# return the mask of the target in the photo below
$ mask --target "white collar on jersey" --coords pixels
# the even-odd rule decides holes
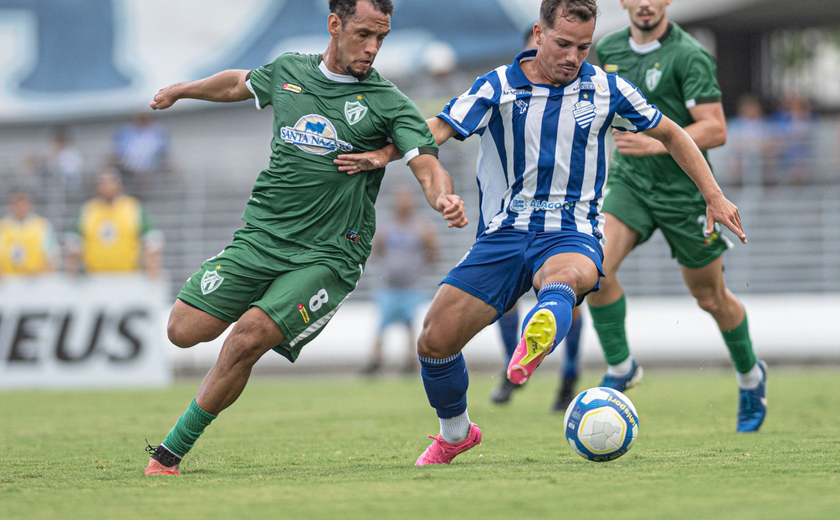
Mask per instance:
[[[642,45],[638,44],[630,37],[629,40],[629,45],[633,51],[639,54],[648,54],[662,47],[662,43],[658,39]]]
[[[354,76],[337,74],[330,71],[327,67],[323,59],[319,64],[319,68],[326,78],[333,81],[341,83],[356,83],[360,81]]]

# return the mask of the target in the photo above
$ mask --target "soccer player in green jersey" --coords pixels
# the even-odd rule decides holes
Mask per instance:
[[[603,211],[606,215],[604,277],[601,282],[601,290],[588,296],[589,309],[609,366],[601,385],[624,391],[640,381],[643,371],[630,353],[625,330],[626,305],[623,289],[615,277],[621,263],[634,248],[647,240],[657,228],[661,229],[680,265],[685,282],[700,307],[712,315],[720,329],[737,371],[740,390],[737,432],[758,431],[766,414],[766,365],[754,356],[744,307],[727,288],[724,280],[722,254],[731,245],[723,236],[718,225],[711,234],[706,234],[706,200],[660,142],[645,135],[626,132],[615,135],[617,149],[610,171]],[[688,132],[701,150],[722,146],[726,139],[726,127],[714,59],[689,35],[667,18],[666,9],[672,0],[621,0],[621,4],[629,13],[631,27],[605,36],[597,46],[598,59],[606,72],[619,74],[639,87],[648,100]]]
[[[329,44],[324,55],[285,54],[265,66],[252,71],[228,70],[202,80],[162,88],[149,106],[162,110],[185,98],[222,102],[255,99],[259,109],[271,105],[274,113],[274,134],[270,164],[258,177],[243,216],[246,226],[235,233],[233,241],[222,253],[206,261],[182,288],[171,314],[168,329],[169,339],[182,349],[217,338],[233,322],[237,322],[223,346],[219,358],[202,383],[195,398],[158,448],[148,448],[152,455],[145,474],[179,474],[178,465],[213,419],[239,397],[247,382],[253,365],[263,354],[272,349],[294,362],[303,347],[319,334],[357,284],[370,250],[375,227],[375,201],[385,172],[383,167],[365,176],[347,176],[332,163],[338,154],[379,149],[390,141],[397,147],[420,183],[429,204],[456,228],[468,224],[461,199],[452,193],[452,179],[438,161],[435,140],[415,105],[371,67],[390,28],[392,0],[330,0]]]

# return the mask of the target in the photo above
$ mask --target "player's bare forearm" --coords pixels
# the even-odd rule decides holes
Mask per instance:
[[[442,214],[443,218],[449,222],[448,226],[462,228],[468,224],[462,199],[453,193],[454,189],[451,177],[435,156],[424,154],[410,160],[409,165],[422,188],[427,201],[431,207]]]
[[[428,125],[437,145],[441,145],[459,133],[448,123],[439,117],[433,117],[426,120],[427,125]]]
[[[378,150],[353,154],[343,154],[338,156],[333,162],[338,166],[338,171],[352,175],[362,172],[385,167],[388,163],[402,158],[396,146],[392,144],[389,144]]]
[[[698,188],[707,204],[707,219],[708,223],[707,234],[711,233],[715,222],[722,223],[735,233],[743,243],[747,241],[743,231],[740,214],[736,206],[727,200],[715,179],[705,159],[697,146],[685,130],[681,128],[668,118],[664,117],[657,127],[646,132],[650,136],[660,141]]]
[[[150,104],[151,109],[160,110],[168,108],[181,99],[193,99],[217,102],[231,102],[242,101],[253,98],[253,94],[248,89],[246,83],[248,70],[226,70],[204,79],[171,85],[160,90]]]

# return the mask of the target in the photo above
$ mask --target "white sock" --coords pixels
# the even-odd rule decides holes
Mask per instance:
[[[467,410],[463,413],[455,417],[446,419],[440,417],[440,434],[446,442],[453,443],[461,442],[468,437],[470,425],[470,421]]]
[[[632,369],[634,357],[630,356],[624,361],[616,365],[608,365],[607,373],[612,376],[621,377],[628,375]]]
[[[749,390],[757,388],[759,386],[762,379],[762,374],[757,361],[751,370],[744,374],[736,372],[739,386],[742,389]]]

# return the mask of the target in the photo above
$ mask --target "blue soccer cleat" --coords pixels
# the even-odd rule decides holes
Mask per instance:
[[[745,433],[758,431],[766,416],[767,410],[766,390],[767,372],[767,367],[765,361],[759,360],[757,362],[762,374],[762,378],[760,383],[756,389],[740,389],[737,428],[737,433]]]
[[[624,376],[615,376],[608,373],[604,375],[599,386],[614,389],[622,392],[639,384],[643,375],[642,367],[633,358],[632,367],[629,373]]]

